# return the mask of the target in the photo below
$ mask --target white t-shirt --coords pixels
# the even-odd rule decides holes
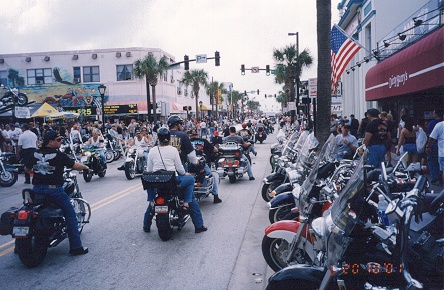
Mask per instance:
[[[20,136],[17,144],[22,146],[22,149],[37,148],[36,143],[37,145],[37,137],[33,132],[29,130],[25,130]]]
[[[166,146],[155,146],[149,151],[147,165],[147,171],[155,171],[165,169],[169,171],[177,171],[181,175],[185,175],[185,171],[180,158],[178,150],[174,147],[170,145]],[[160,149],[160,154],[158,153]]]
[[[73,141],[78,141],[82,139],[81,136],[80,132],[78,130],[72,129],[70,133],[70,136]]]
[[[438,156],[440,157],[444,157],[444,121],[440,121],[442,122],[437,123],[434,128],[430,135],[430,137],[438,141]]]
[[[206,122],[201,122],[200,124],[200,128],[203,129],[207,128],[206,127]]]

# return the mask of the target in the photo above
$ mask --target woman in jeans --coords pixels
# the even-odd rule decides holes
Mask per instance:
[[[406,117],[405,120],[405,127],[401,130],[397,148],[396,153],[398,155],[400,154],[399,149],[403,144],[403,148],[404,152],[408,152],[409,154],[409,161],[413,163],[418,162],[419,153],[418,153],[416,145],[416,133],[413,127],[415,123],[413,118],[411,117]]]
[[[149,151],[147,165],[147,171],[151,172],[161,170],[175,171],[178,173],[177,180],[180,186],[184,188],[184,201],[183,206],[185,210],[190,210],[191,218],[195,227],[195,232],[200,233],[208,229],[203,224],[203,218],[199,206],[194,198],[194,177],[190,174],[186,172],[183,166],[177,149],[169,144],[171,137],[169,129],[165,128],[160,128],[157,133],[158,141],[158,146],[154,147]],[[155,196],[155,189],[147,189],[149,204],[144,217],[144,223],[143,228],[145,232],[150,232],[150,228],[152,223],[153,214],[152,209]]]

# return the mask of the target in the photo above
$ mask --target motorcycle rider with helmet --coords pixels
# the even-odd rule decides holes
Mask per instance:
[[[27,167],[24,169],[30,173],[33,168],[34,176],[32,182],[34,186],[33,191],[36,199],[43,199],[48,202],[53,203],[61,209],[66,220],[67,232],[69,239],[70,247],[69,254],[73,256],[82,255],[88,253],[88,248],[82,246],[80,235],[78,228],[78,224],[75,211],[69,197],[63,189],[64,178],[63,180],[64,166],[76,170],[89,170],[88,166],[76,162],[68,157],[66,154],[59,151],[62,141],[60,134],[52,130],[45,132],[43,143],[40,148],[36,151],[30,164],[32,168]]]
[[[213,153],[214,153],[218,152],[217,148],[214,147],[208,140],[203,138],[199,138],[198,132],[194,129],[190,131],[190,140],[195,150],[200,150],[206,155],[208,159],[208,163],[212,157]],[[213,191],[212,193],[214,197],[214,203],[220,203],[223,201],[219,198],[218,191],[218,185],[216,181],[217,179],[218,178],[214,177],[215,182],[213,184]],[[205,175],[211,175],[212,173],[210,167],[209,167],[207,162],[206,162],[204,167]],[[205,179],[204,185],[206,181],[207,182]]]
[[[244,149],[248,148],[248,146],[252,146],[250,142],[245,142],[243,138],[240,136],[236,134],[236,128],[233,126],[229,128],[230,131],[230,135],[226,137],[225,136],[224,142],[234,142],[240,144]],[[251,165],[244,153],[243,156],[246,160],[247,164],[247,171],[249,178],[249,180],[255,180],[255,179],[252,172]]]
[[[239,130],[239,134],[244,140],[245,141],[251,140],[253,136],[252,132],[248,129],[247,128],[247,123],[243,122],[245,123],[242,123],[242,128],[243,129]],[[256,156],[257,156],[257,152],[255,149],[253,145],[251,145],[250,148],[251,148],[251,152]]]
[[[151,149],[148,155],[147,170],[150,171],[164,170],[175,171],[179,174],[176,178],[182,188],[184,186],[184,201],[183,208],[190,211],[191,218],[195,227],[195,233],[200,233],[206,231],[207,229],[204,225],[202,215],[199,206],[194,198],[194,177],[184,170],[178,151],[170,143],[172,139],[172,136],[169,129],[162,127],[157,131],[158,145]],[[149,204],[144,216],[143,229],[146,232],[150,232],[150,228],[152,223],[153,213],[152,209],[153,209],[155,194],[155,189],[147,189]]]

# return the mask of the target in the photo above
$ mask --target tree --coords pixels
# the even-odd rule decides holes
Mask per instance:
[[[331,63],[330,59],[331,53],[330,45],[331,7],[331,0],[316,0],[317,16],[317,33],[318,53],[317,84],[317,99],[316,130],[315,134],[321,145],[325,143],[330,134],[330,123],[325,120],[330,120],[331,110],[331,87],[330,83],[331,79]]]
[[[279,92],[279,93],[276,97],[276,101],[281,104],[281,110],[283,111],[284,104],[285,106],[287,102],[287,97],[285,93],[286,92],[280,91]]]
[[[213,108],[213,103],[216,103],[216,118],[218,115],[218,109],[217,94],[217,90],[220,89],[221,89],[222,92],[224,89],[224,88],[223,84],[218,82],[219,81],[214,81],[212,80],[206,87],[206,93],[211,96],[211,100],[212,110]]]
[[[275,82],[280,84],[284,84],[283,90],[289,93],[289,101],[294,102],[296,94],[295,93],[295,84],[299,87],[300,77],[302,73],[302,69],[310,67],[313,62],[313,59],[308,49],[304,49],[299,55],[295,45],[290,45],[280,50],[278,49],[273,49],[273,57],[277,63],[276,66],[276,73]],[[292,110],[292,118],[294,114]]]
[[[207,80],[208,82],[208,73],[202,69],[200,70],[196,70],[186,71],[183,76],[181,82],[187,86],[192,85],[192,87],[195,98],[196,118],[198,117],[198,101],[199,95],[200,85],[207,87],[208,85]]]
[[[157,122],[157,116],[155,108],[156,102],[156,93],[155,88],[157,85],[159,75],[160,76],[167,70],[169,66],[166,57],[163,57],[158,61],[152,53],[148,53],[143,60],[139,59],[134,63],[134,73],[135,77],[140,79],[145,78],[146,83],[147,95],[147,100],[148,118],[151,122],[150,105],[150,97],[149,86],[151,85],[152,89],[153,101],[153,113],[154,117],[153,120]]]

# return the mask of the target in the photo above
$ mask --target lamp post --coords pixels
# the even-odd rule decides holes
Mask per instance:
[[[203,118],[203,114],[202,110],[203,102],[201,101],[199,101],[200,111],[200,117],[201,121]]]
[[[102,126],[105,126],[105,122],[104,109],[104,97],[106,89],[106,86],[102,84],[101,83],[98,89],[101,96],[101,106],[102,122]]]
[[[296,75],[297,71],[296,70],[297,66],[297,62],[296,63],[295,68],[295,76],[296,86],[295,91],[296,97],[295,95],[296,107],[296,117],[299,112],[299,84],[300,80],[299,79],[299,75]],[[288,36],[296,36],[296,60],[296,62],[297,60],[299,56],[299,36],[298,32],[294,32],[296,33],[288,33]],[[293,118],[295,115],[293,109],[291,112],[291,117]]]

